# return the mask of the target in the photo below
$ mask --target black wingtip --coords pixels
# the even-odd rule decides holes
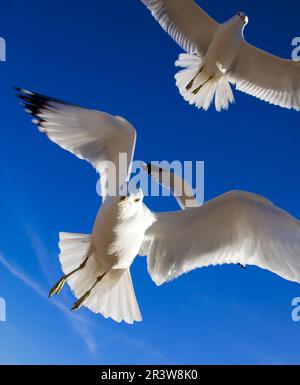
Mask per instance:
[[[52,97],[47,96],[37,92],[18,87],[15,87],[15,89],[18,93],[18,95],[17,96],[26,101],[29,101],[34,103],[37,102],[40,104],[45,104],[53,102],[53,103],[62,104],[70,104],[66,102]]]
[[[23,88],[19,87],[15,86],[17,87],[13,87],[14,90],[21,93],[30,92],[28,91]]]
[[[42,110],[46,110],[51,109],[51,112],[55,112],[55,110],[61,106],[72,106],[82,108],[80,105],[68,102],[55,98],[36,92],[19,87],[14,87],[17,92],[17,97],[26,102],[27,108],[29,103],[34,111],[35,112],[31,115],[35,115]]]
[[[14,87],[15,91],[16,91],[21,94],[30,95],[34,95],[35,93],[29,90],[19,87]]]
[[[151,174],[152,168],[151,167],[151,163],[147,163],[147,171],[150,176]]]
[[[17,97],[21,100],[20,104],[24,107],[27,113],[28,113],[37,119],[39,125],[42,123],[42,119],[38,116],[42,109],[47,109],[47,104],[50,100],[48,98],[39,94],[19,87],[15,87],[15,88],[18,93],[17,92]]]
[[[151,163],[147,163],[146,165],[147,167],[147,171],[149,175],[152,175],[152,168]],[[158,170],[160,177],[163,173],[163,168],[159,168],[159,170]]]

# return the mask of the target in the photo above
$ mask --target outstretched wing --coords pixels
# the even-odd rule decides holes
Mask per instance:
[[[267,269],[290,281],[300,282],[300,224],[297,220],[262,197],[253,194],[240,192],[230,192],[208,202],[201,207],[188,209],[177,212],[156,214],[157,221],[147,230],[140,254],[147,255],[148,271],[155,283],[160,285],[194,269],[210,265],[229,264],[255,265],[262,268]]]
[[[216,21],[212,18],[192,0],[141,0],[149,9],[154,17],[168,34],[188,53],[196,53],[201,56],[204,57],[211,41],[219,25]]]
[[[143,169],[152,177],[153,177],[156,182],[160,184],[171,192],[177,201],[180,207],[183,209],[190,207],[197,207],[201,205],[198,201],[191,186],[183,179],[178,175],[173,172],[166,169],[153,164],[142,164]]]
[[[136,132],[133,126],[127,121],[121,117],[115,116],[95,110],[91,110],[33,92],[21,89],[17,89],[26,111],[34,117],[33,122],[37,124],[39,130],[47,135],[49,139],[57,144],[64,149],[69,151],[74,154],[80,159],[84,159],[91,163],[100,174],[101,178],[102,195],[104,200],[108,192],[108,174],[109,164],[114,164],[116,167],[116,181],[117,187],[122,187],[131,174],[131,164],[134,152],[136,139]],[[124,165],[125,171],[119,180],[119,154],[126,154],[127,158],[126,164]]]
[[[236,84],[236,88],[241,91],[278,106],[290,109],[300,110],[300,63],[290,60],[286,60],[270,54],[246,42],[243,42],[235,62],[230,72],[230,81]]]

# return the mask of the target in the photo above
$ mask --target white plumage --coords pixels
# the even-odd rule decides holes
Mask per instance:
[[[148,270],[153,280],[159,285],[175,278],[196,268],[212,265],[230,264],[253,265],[269,270],[288,280],[300,283],[300,222],[262,197],[254,194],[238,191],[232,191],[207,202],[201,207],[187,209],[179,212],[157,214],[157,221],[147,230],[142,248],[143,254],[147,255]]]
[[[141,316],[131,280],[130,267],[137,255],[146,255],[149,273],[156,284],[160,285],[198,267],[229,263],[245,265],[255,265],[273,272],[288,280],[300,282],[300,226],[297,220],[262,197],[250,193],[235,191],[220,196],[200,206],[196,199],[192,197],[194,208],[185,208],[188,199],[190,204],[192,188],[182,178],[164,169],[143,165],[148,173],[174,193],[183,211],[164,213],[153,213],[143,202],[143,194],[140,190],[128,196],[121,195],[113,196],[106,190],[103,202],[96,217],[91,235],[83,234],[60,233],[60,261],[65,275],[51,290],[50,295],[59,293],[66,281],[69,285],[77,298],[73,310],[83,305],[95,312],[119,322],[123,320],[128,323],[141,320]],[[28,112],[35,117],[34,121],[42,132],[58,145],[93,164],[102,176],[101,160],[117,160],[120,151],[125,151],[132,160],[136,135],[133,126],[122,118],[97,111],[90,110],[38,94],[19,89],[20,95]],[[128,173],[118,181],[122,186],[129,179],[131,166],[130,161],[127,165]],[[178,197],[178,191],[184,186],[182,195]]]
[[[189,207],[197,207],[200,205],[191,186],[177,174],[170,170],[167,170],[163,168],[153,164],[142,164],[142,168],[151,175],[156,182],[160,184],[167,189],[171,191],[177,202],[182,209]]]
[[[192,0],[142,0],[163,28],[188,54],[181,55],[175,65],[185,68],[175,75],[176,83],[183,98],[190,103],[207,110],[215,98],[216,110],[228,109],[230,103],[234,102],[234,97],[229,83],[236,84],[236,89],[278,106],[290,109],[300,110],[300,63],[279,58],[264,51],[246,42],[243,35],[244,27],[248,22],[248,18],[244,13],[240,12],[229,20],[222,24],[217,23]]]

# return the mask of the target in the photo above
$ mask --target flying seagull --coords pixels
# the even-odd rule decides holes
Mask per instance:
[[[119,322],[123,320],[128,323],[142,320],[130,274],[130,267],[137,255],[147,256],[148,271],[155,284],[160,285],[194,269],[206,266],[224,264],[255,265],[269,270],[290,281],[300,282],[300,226],[298,221],[263,197],[247,192],[235,191],[229,192],[201,205],[194,202],[194,207],[184,208],[191,190],[183,193],[179,200],[182,211],[154,213],[143,202],[143,192],[139,190],[128,195],[120,194],[114,197],[106,189],[107,184],[102,181],[103,190],[103,202],[97,214],[91,234],[60,233],[60,261],[64,275],[50,291],[50,295],[58,294],[67,281],[77,299],[72,310],[85,306],[94,312]],[[103,167],[103,160],[117,162],[119,152],[126,152],[132,161],[135,147],[136,132],[133,126],[124,118],[70,104],[65,102],[22,89],[18,89],[19,95],[26,110],[34,117],[33,121],[50,140],[79,157],[90,162],[100,174],[100,178],[107,176]],[[187,184],[178,176],[171,175],[168,182],[165,177],[169,171],[149,165],[144,165],[146,171],[174,193],[179,191],[178,186]],[[128,173],[119,184],[126,184],[130,175],[130,161],[127,165]]]
[[[240,12],[221,25],[211,17],[192,0],[142,0],[162,27],[179,45],[186,53],[181,53],[175,64],[183,69],[175,75],[176,83],[183,98],[191,104],[207,110],[215,98],[216,110],[228,109],[230,103],[234,102],[234,97],[230,83],[235,84],[236,89],[278,106],[290,109],[300,110],[300,63],[290,60],[285,60],[270,54],[246,42],[243,35],[244,29],[249,19],[244,13]]]

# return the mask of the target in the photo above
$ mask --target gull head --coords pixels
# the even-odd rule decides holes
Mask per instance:
[[[223,24],[227,24],[228,23],[231,27],[232,30],[236,32],[241,33],[243,37],[243,32],[246,25],[248,24],[249,20],[248,16],[244,13],[243,12],[239,12],[226,22]]]
[[[234,16],[234,20],[235,18],[236,20],[243,28],[248,24],[249,20],[248,16],[244,13],[243,12],[239,12]]]
[[[129,195],[119,197],[119,206],[122,211],[124,210],[129,212],[133,214],[138,211],[143,204],[143,200],[144,196],[141,187],[134,192],[127,194]]]

